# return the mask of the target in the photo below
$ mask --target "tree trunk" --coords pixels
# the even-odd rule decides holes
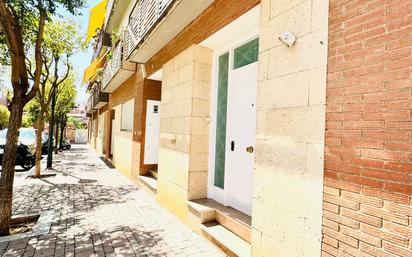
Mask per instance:
[[[21,125],[23,110],[24,103],[22,101],[22,97],[18,96],[14,98],[11,108],[7,134],[7,141],[6,146],[4,152],[2,163],[2,170],[0,180],[0,235],[9,235],[9,229],[12,213],[12,207],[13,187],[15,167],[16,157],[17,148],[16,148],[18,137],[19,129]]]
[[[44,126],[44,112],[42,108],[41,109],[38,117],[37,124],[36,142],[35,161],[35,175],[34,175],[36,178],[40,178],[41,174],[41,167],[42,147],[42,134]]]
[[[60,136],[59,143],[59,147],[61,150],[63,146],[63,142],[64,134],[63,136],[65,124],[63,120],[60,124]]]
[[[59,123],[60,122],[56,121],[55,132],[55,146],[54,153],[57,154],[58,154],[59,148],[58,141],[59,137],[58,139],[59,131]]]

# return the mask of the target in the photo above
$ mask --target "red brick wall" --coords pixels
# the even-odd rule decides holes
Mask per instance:
[[[143,165],[144,149],[145,127],[146,103],[147,99],[157,100],[161,100],[161,82],[149,80],[143,78],[142,67],[139,66],[136,72],[127,80],[114,92],[110,96],[109,104],[99,111],[103,112],[106,111],[107,119],[105,126],[105,149],[110,149],[110,139],[111,125],[110,110],[114,107],[125,102],[131,98],[135,98],[134,113],[133,145],[132,168],[132,176],[137,179],[139,175],[144,174],[150,169],[157,170],[157,165]],[[109,159],[109,151],[106,151],[106,158]]]
[[[412,0],[330,0],[329,47],[327,101],[327,123],[325,161],[325,175],[322,256],[412,256],[412,205],[411,201],[412,189],[412,121],[411,117],[412,101]]]
[[[142,104],[142,114],[141,118],[142,122],[141,121],[142,127],[142,134],[140,150],[140,156],[135,156],[135,158],[140,158],[137,160],[133,160],[136,162],[140,162],[140,172],[139,170],[140,175],[144,175],[150,170],[157,170],[157,165],[144,165],[145,143],[145,138],[146,128],[145,130],[146,122],[147,100],[161,100],[161,82],[147,79],[144,79],[144,86],[142,98],[141,100]]]
[[[214,2],[200,15],[158,52],[148,60],[145,65],[146,71],[146,75],[149,76],[161,68],[164,64],[189,47],[193,44],[198,44],[228,24],[260,3],[260,0],[214,0]]]
[[[142,99],[144,82],[142,70],[139,66],[136,72],[121,85],[117,90],[110,94],[109,102],[107,106],[107,110],[112,110],[116,106],[134,98],[134,117],[133,140],[132,153],[133,151],[132,162],[132,170],[131,172],[133,176],[138,176],[140,167],[140,162],[134,160],[139,160],[140,152],[140,145],[142,133],[141,134],[142,126],[141,119],[142,115],[142,111],[143,107],[141,99]],[[107,118],[107,122],[105,125],[105,143],[106,149],[110,149],[110,143],[111,121],[111,111],[106,112]],[[109,151],[107,151],[106,158],[109,159]],[[115,115],[121,115],[116,113]]]

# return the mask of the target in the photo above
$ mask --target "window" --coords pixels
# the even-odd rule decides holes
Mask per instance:
[[[259,39],[257,38],[239,47],[234,50],[234,69],[238,69],[239,68],[255,62],[258,61],[259,45]]]
[[[225,165],[226,138],[227,109],[228,85],[229,53],[227,53],[219,57],[219,61],[218,68],[219,66],[218,77],[217,116],[216,123],[216,145],[214,185],[223,189],[224,189]]]
[[[121,116],[121,130],[124,131],[131,131],[133,130],[134,104],[134,99],[130,99],[122,105]]]

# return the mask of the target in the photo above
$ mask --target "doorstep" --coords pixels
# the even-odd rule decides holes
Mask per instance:
[[[230,256],[239,256],[243,257],[251,255],[251,217],[230,207],[224,206],[211,199],[200,199],[196,200],[188,201],[188,205],[189,215],[191,215],[192,224],[199,226],[197,230],[199,232]]]
[[[149,170],[147,171],[148,175],[149,175],[153,177],[157,180],[158,178],[158,171],[156,170]]]
[[[150,194],[150,195],[155,196],[157,192],[157,178],[148,173],[149,174],[144,175],[140,175],[138,181],[137,181],[139,186]]]
[[[209,240],[214,244],[220,248],[225,254],[231,257],[251,257],[251,245],[247,242],[242,239],[223,226],[216,222],[212,222],[210,223],[202,224],[202,235]]]

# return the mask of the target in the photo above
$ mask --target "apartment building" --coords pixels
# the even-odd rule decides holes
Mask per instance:
[[[95,50],[92,63],[85,73],[91,95],[87,110],[89,117],[89,144],[121,172],[150,192],[156,200],[194,230],[208,238],[230,256],[411,256],[412,252],[412,160],[411,110],[412,106],[411,62],[412,54],[412,2],[400,0],[289,0],[136,0],[130,1],[108,0],[91,9],[90,37],[94,36]]]

